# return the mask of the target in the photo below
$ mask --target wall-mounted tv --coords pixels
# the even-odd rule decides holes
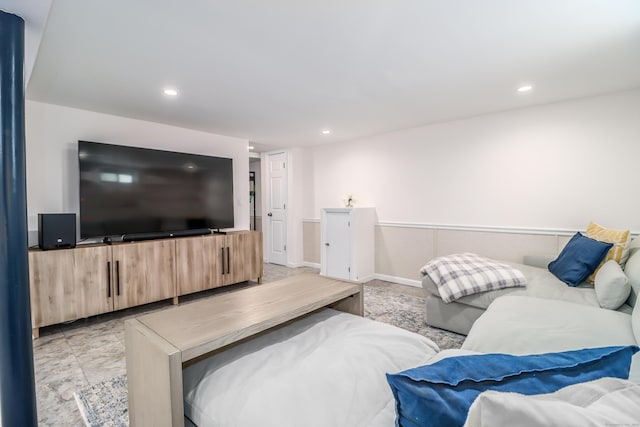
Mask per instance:
[[[232,159],[84,141],[78,141],[80,214],[80,231],[81,239],[144,233],[157,233],[203,229],[221,229],[234,227],[233,168]]]

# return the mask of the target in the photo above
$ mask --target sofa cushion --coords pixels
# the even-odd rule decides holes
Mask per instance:
[[[600,307],[593,287],[584,281],[575,287],[568,286],[547,269],[522,265],[519,267],[529,282],[525,291],[519,294],[511,294],[514,295],[524,295],[533,297],[551,299],[567,301],[581,304]],[[514,262],[509,264],[515,265]]]
[[[625,265],[624,271],[629,281],[631,287],[631,291],[627,303],[633,307],[636,303],[637,297],[640,292],[640,250],[632,250],[632,253]],[[640,239],[633,239],[635,240],[640,242]]]
[[[640,304],[636,304],[633,310],[632,315],[632,328],[637,342],[640,343]]]
[[[559,353],[518,356],[503,354],[483,354],[447,358],[435,363],[407,370],[397,374],[386,374],[396,402],[397,425],[409,427],[446,426],[462,426],[473,401],[485,390],[493,390],[531,394],[550,393],[566,386],[605,377],[627,378],[632,355],[638,351],[637,346],[586,349]]]
[[[637,344],[631,320],[631,315],[616,311],[558,300],[509,295],[497,299],[474,324],[462,346],[463,349],[487,353],[530,354],[563,351],[586,348]],[[630,379],[640,382],[640,356],[635,355]],[[636,308],[634,312],[640,324],[640,311]]]
[[[449,304],[460,303],[478,308],[485,309],[497,298],[501,296],[510,294],[514,292],[523,292],[523,288],[507,288],[490,291],[481,292],[465,296],[458,299],[453,303]],[[422,286],[430,293],[441,299],[437,286],[433,280],[428,275],[422,278]],[[514,262],[513,266],[518,266]]]
[[[640,237],[636,236],[636,237],[631,239],[627,247],[629,250],[629,256],[631,256],[634,252],[639,250],[640,248]]]
[[[616,262],[622,267],[624,266],[629,256],[630,230],[618,230],[605,228],[594,222],[590,222],[585,233],[585,236],[600,241],[614,244],[596,269],[586,280],[590,283],[595,283],[595,276],[598,271],[607,261],[612,260]]]
[[[600,267],[596,275],[594,287],[595,291],[600,307],[614,310],[619,308],[627,299],[631,290],[628,279],[619,264],[614,260],[610,260]]]
[[[636,305],[633,309],[633,313],[631,313],[631,327],[636,338],[636,342],[640,343],[640,304],[636,304]],[[640,383],[640,378],[639,378],[635,380]]]
[[[578,232],[571,239],[566,245],[558,257],[548,265],[548,269],[557,277],[570,286],[576,286],[585,280],[596,268],[613,245],[614,244],[602,242],[584,236]]]
[[[525,295],[537,297],[564,300],[587,305],[600,306],[593,287],[585,282],[576,287],[569,287],[545,268],[540,268],[512,262],[504,261],[503,262],[521,271],[527,279],[527,285],[525,289],[519,288],[509,288],[470,295],[460,298],[455,302],[478,308],[485,309],[497,298],[507,295]],[[439,297],[437,286],[427,275],[422,281],[422,286],[430,293]],[[640,274],[640,256],[638,264]]]

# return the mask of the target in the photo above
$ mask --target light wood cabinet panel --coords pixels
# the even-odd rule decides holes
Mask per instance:
[[[262,275],[262,233],[258,232],[240,232],[226,235],[227,245],[230,256],[230,265],[227,274],[224,275],[225,284],[242,282],[253,279],[261,279]]]
[[[226,244],[224,274],[221,275],[222,284],[226,285],[229,284],[242,282],[253,279],[257,280],[261,283],[263,272],[262,232],[242,231],[230,233],[226,235]]]
[[[113,246],[113,264],[114,309],[118,310],[138,305],[170,298],[176,296],[175,283],[175,240],[159,240],[161,241],[139,242]]]
[[[247,234],[247,240],[244,245],[245,251],[245,256],[247,260],[244,268],[245,280],[256,279],[260,283],[262,283],[263,271],[263,234],[260,232],[256,232]]]
[[[29,252],[29,261],[32,321],[35,337],[41,327],[171,298],[177,303],[177,296],[254,279],[261,283],[263,268],[262,233],[253,231],[240,231],[222,235],[211,235],[178,239],[172,239],[94,246],[86,246],[69,249],[43,251],[37,250]]]
[[[179,239],[176,242],[176,257],[177,283],[178,295],[183,295],[213,288],[222,285],[218,272],[221,271],[222,263],[222,252],[225,241],[224,236],[202,236],[198,237]]]
[[[227,285],[244,281],[247,280],[242,278],[241,270],[242,262],[240,254],[243,252],[242,243],[242,237],[244,234],[236,233],[238,234],[227,234],[225,237],[224,263],[222,273],[219,277],[222,285]]]
[[[113,307],[112,294],[109,287],[109,273],[111,254],[111,248],[106,246],[47,251],[29,251],[29,265],[32,321],[32,327],[36,328],[112,311]]]
[[[229,232],[225,235],[213,235],[184,239],[180,239],[176,242],[178,295],[182,295],[241,282],[262,277],[262,233],[249,231]]]

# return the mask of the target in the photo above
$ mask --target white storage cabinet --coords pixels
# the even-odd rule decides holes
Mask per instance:
[[[321,220],[321,275],[329,277],[363,283],[374,279],[375,249],[375,208],[363,207],[361,208],[328,208],[322,209]]]

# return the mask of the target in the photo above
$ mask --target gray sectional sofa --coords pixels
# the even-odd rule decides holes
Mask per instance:
[[[512,288],[469,295],[447,304],[439,298],[436,285],[427,277],[422,281],[429,294],[427,301],[427,324],[467,335],[461,349],[486,353],[533,354],[573,350],[596,347],[640,345],[640,305],[637,301],[640,290],[640,249],[633,248],[621,275],[625,276],[631,289],[628,299],[616,310],[602,308],[603,301],[601,292],[597,293],[593,285],[583,284],[578,287],[570,287],[559,280],[545,268],[546,262],[534,259],[527,259],[527,264],[537,264],[537,266],[509,263],[524,273],[528,282],[526,288]],[[634,356],[629,379],[640,383],[640,352]]]
[[[497,298],[508,295],[521,295],[539,298],[565,301],[595,307],[600,307],[593,285],[585,283],[577,287],[570,287],[549,272],[546,266],[552,258],[531,256],[524,259],[524,264],[501,261],[521,271],[527,279],[527,286],[523,288],[508,288],[469,295],[450,303],[444,303],[438,293],[437,286],[428,275],[423,278],[422,285],[427,291],[426,308],[428,325],[466,335],[474,323]],[[616,310],[630,315],[638,293],[640,293],[640,250],[635,249],[626,264],[625,271],[632,289],[628,301]]]

